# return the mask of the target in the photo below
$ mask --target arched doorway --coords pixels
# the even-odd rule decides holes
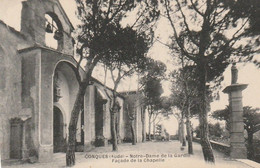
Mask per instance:
[[[63,116],[61,110],[57,107],[54,106],[53,113],[53,147],[54,153],[61,152],[65,152],[66,148],[66,141],[64,137],[64,123]]]
[[[60,61],[57,65],[53,74],[53,105],[54,103],[53,112],[53,152],[66,152],[66,146],[68,131],[67,125],[69,124],[71,111],[75,102],[79,85],[78,84],[74,65],[69,62],[64,61]],[[77,145],[76,150],[79,151],[83,151],[84,137],[83,129],[84,127],[84,122],[81,120],[84,120],[84,113],[80,114],[78,123],[77,127],[76,144]],[[83,106],[81,111],[84,111],[84,106]]]

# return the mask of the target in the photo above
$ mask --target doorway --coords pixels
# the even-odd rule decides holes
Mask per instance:
[[[54,107],[53,112],[53,141],[54,149],[53,147],[54,153],[61,152],[65,152],[66,150],[66,141],[64,137],[64,122],[62,113],[60,109],[56,107]]]

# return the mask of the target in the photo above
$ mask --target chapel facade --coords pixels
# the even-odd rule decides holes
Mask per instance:
[[[74,57],[74,41],[71,35],[74,29],[69,19],[58,0],[27,0],[22,2],[21,26],[21,30],[17,31],[0,20],[0,98],[0,119],[1,125],[0,129],[1,159],[27,159],[30,157],[37,157],[40,162],[44,162],[52,159],[53,154],[59,152],[65,152],[68,135],[68,127],[70,120],[70,114],[74,104],[79,85],[77,81],[77,77],[76,68],[77,62]],[[87,88],[82,109],[78,120],[77,133],[76,151],[87,151],[95,147],[107,145],[111,139],[110,122],[109,101],[108,94],[112,94],[112,90],[106,87],[99,81],[94,78]],[[119,142],[129,137],[129,128],[127,114],[124,107],[126,97],[119,94],[118,101],[121,107],[117,117],[117,130]],[[136,131],[138,135],[138,141],[140,141],[142,131]],[[48,46],[48,37],[53,37],[50,45],[53,47]],[[137,124],[134,129],[143,130],[139,128],[144,125]],[[83,76],[85,72],[82,68],[79,75]],[[140,122],[140,117],[135,119]]]

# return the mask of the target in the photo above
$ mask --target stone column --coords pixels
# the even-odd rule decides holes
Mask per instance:
[[[92,149],[94,147],[95,133],[95,102],[94,98],[95,90],[94,91],[95,86],[93,85],[89,85],[87,88],[84,99],[84,151],[88,151]]]
[[[244,132],[243,111],[242,96],[242,92],[247,86],[247,84],[238,84],[237,82],[238,72],[235,63],[234,63],[231,68],[232,74],[232,80],[231,85],[226,87],[223,91],[223,92],[228,94],[229,96],[229,105],[231,110],[230,117],[231,126],[230,135],[230,141],[231,149],[230,154],[231,158],[238,159],[246,159],[247,157],[247,150],[245,146]]]

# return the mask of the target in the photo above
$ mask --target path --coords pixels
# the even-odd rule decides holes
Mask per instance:
[[[134,168],[201,168],[205,167],[238,168],[252,168],[245,163],[235,160],[231,160],[227,158],[221,153],[214,151],[216,161],[215,165],[204,164],[203,157],[201,147],[198,143],[193,143],[194,149],[194,155],[190,156],[187,153],[187,147],[182,151],[180,148],[180,143],[177,141],[172,141],[170,142],[153,142],[139,143],[133,146],[129,143],[121,144],[120,143],[118,152],[111,152],[112,146],[95,148],[91,152],[85,153],[76,153],[76,164],[75,168],[125,168],[129,167]],[[65,167],[65,153],[59,153],[54,155],[53,162],[50,163],[22,164],[17,165],[13,164],[9,165],[5,164],[1,165],[4,167],[24,168],[26,167],[30,168],[34,167],[36,168],[61,167]]]

